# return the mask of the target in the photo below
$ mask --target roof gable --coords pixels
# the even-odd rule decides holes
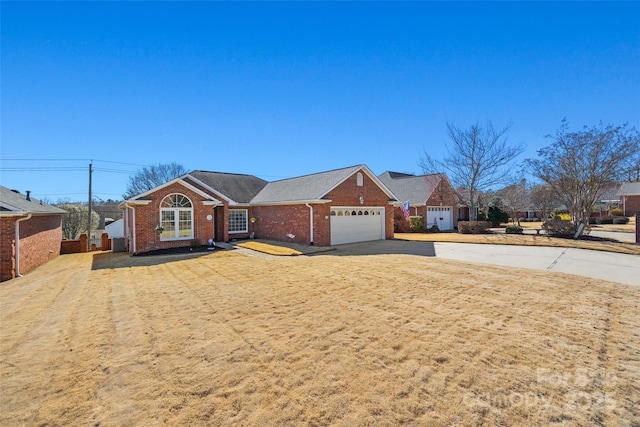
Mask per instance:
[[[46,214],[65,214],[65,211],[57,207],[42,203],[40,200],[33,198],[27,200],[26,195],[14,191],[0,185],[0,212],[3,214],[17,213]]]
[[[142,200],[147,196],[174,184],[178,184],[183,186],[195,192],[205,198],[211,200],[215,202],[220,202],[211,194],[209,194],[202,190],[187,182],[183,180],[183,177],[179,177],[165,183],[143,193],[137,195],[125,202],[131,201]]]
[[[242,204],[248,203],[267,185],[267,181],[261,179],[253,175],[226,173],[197,170],[191,172],[185,176],[185,179],[192,179],[197,183],[203,186],[231,203]]]
[[[618,196],[640,195],[640,182],[628,182],[622,184],[617,193]]]
[[[271,182],[266,185],[251,201],[252,204],[263,204],[293,202],[305,202],[322,200],[326,195],[356,173],[361,171],[369,176],[380,189],[388,195],[390,199],[396,200],[394,194],[364,165],[358,165],[349,167]]]
[[[379,176],[380,180],[398,197],[400,201],[409,201],[410,205],[424,205],[431,196],[434,191],[443,178],[442,174],[419,175],[419,176],[395,172],[387,171]]]

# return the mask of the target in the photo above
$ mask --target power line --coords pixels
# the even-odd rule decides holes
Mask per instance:
[[[133,166],[145,167],[149,167],[151,165],[145,165],[125,162],[121,162],[108,160],[95,159],[69,158],[5,158],[1,161],[72,161],[99,162],[117,164]]]

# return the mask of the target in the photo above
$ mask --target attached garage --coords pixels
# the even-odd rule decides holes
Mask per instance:
[[[331,245],[351,243],[385,239],[385,211],[383,207],[331,207],[330,221],[331,233]]]
[[[439,230],[444,231],[449,230],[453,230],[453,208],[450,206],[427,206],[427,217],[426,226],[429,228],[436,224]]]

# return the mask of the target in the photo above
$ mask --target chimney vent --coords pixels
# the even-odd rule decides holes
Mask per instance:
[[[31,201],[30,195],[31,191],[29,190],[27,190],[26,193],[26,199],[27,201]]]

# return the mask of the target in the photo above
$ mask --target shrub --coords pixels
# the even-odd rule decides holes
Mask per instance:
[[[439,233],[440,231],[438,225],[434,224],[434,225],[426,230],[426,232],[431,233]]]
[[[555,218],[545,222],[542,225],[542,229],[546,231],[548,235],[553,236],[570,236],[574,235],[577,229],[575,225],[572,221],[561,219],[558,215]]]
[[[509,218],[508,214],[498,207],[490,206],[488,212],[488,219],[492,224],[492,226],[496,227],[503,223],[508,223]]]
[[[596,218],[596,223],[599,224],[613,224],[613,217],[598,217],[600,218]]]
[[[461,234],[479,234],[486,233],[489,228],[491,227],[491,223],[487,221],[458,221],[458,232]]]
[[[425,232],[426,228],[424,222],[424,218],[421,216],[409,216],[409,227],[411,232]]]
[[[611,216],[619,217],[623,217],[624,215],[623,210],[620,208],[614,208],[609,211]]]
[[[599,219],[596,217],[590,217],[588,220],[588,224],[593,225],[598,223],[597,220]]]
[[[523,234],[523,228],[515,225],[508,225],[505,229],[505,233],[508,234]]]
[[[629,218],[627,217],[622,216],[618,217],[615,217],[613,220],[613,224],[626,224],[629,222]]]

